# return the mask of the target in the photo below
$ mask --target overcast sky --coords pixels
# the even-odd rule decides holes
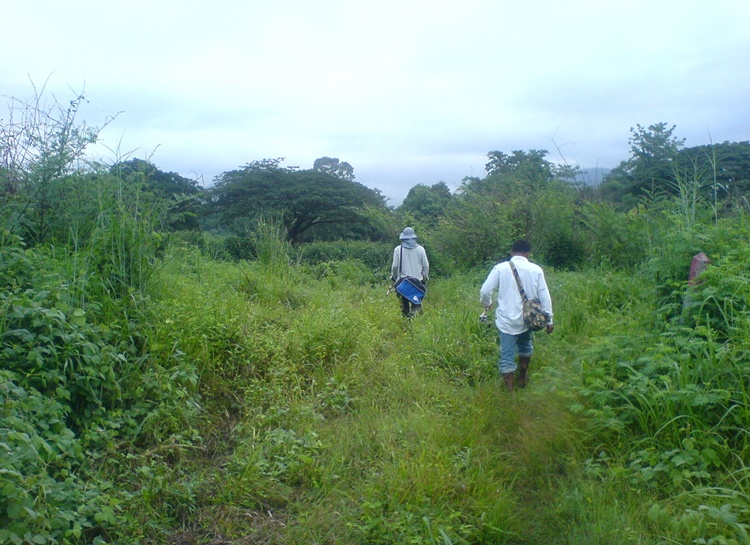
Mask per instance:
[[[326,155],[352,164],[358,182],[381,191],[397,205],[413,185],[443,182],[456,189],[465,176],[483,177],[488,151],[548,149],[548,160],[586,167],[611,167],[628,158],[630,127],[665,122],[676,127],[674,137],[686,138],[686,146],[750,140],[750,0],[463,0],[459,1],[421,0],[179,0],[5,0],[2,9],[0,96],[30,98],[34,93],[31,82],[65,101],[84,89],[89,102],[80,114],[89,125],[101,126],[105,118],[118,115],[101,133],[105,155],[147,158],[159,168],[210,184],[216,175],[259,159],[285,157],[284,165],[311,168],[315,159]]]

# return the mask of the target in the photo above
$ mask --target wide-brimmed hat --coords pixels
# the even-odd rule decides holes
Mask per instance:
[[[406,227],[402,232],[399,237],[401,240],[410,239],[414,239],[418,238],[413,228],[409,227]]]

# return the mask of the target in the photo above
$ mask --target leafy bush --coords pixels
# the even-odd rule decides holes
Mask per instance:
[[[687,325],[694,327],[706,327],[723,339],[736,339],[738,343],[748,335],[750,295],[747,279],[750,275],[750,247],[742,243],[714,257],[711,264],[700,276],[698,284],[683,289],[684,296],[683,307],[681,316]]]
[[[30,260],[24,247],[25,245],[20,236],[13,235],[4,229],[0,228],[0,274],[3,284],[2,288],[15,290],[28,288],[31,284],[31,273],[34,271]]]
[[[589,203],[583,208],[581,221],[586,230],[586,237],[588,253],[594,266],[607,265],[620,269],[633,269],[647,258],[651,244],[649,237],[653,229],[650,225],[648,216],[639,209],[635,209],[627,214],[619,213],[607,204]]]
[[[447,213],[447,221],[440,224],[433,233],[430,249],[439,254],[451,265],[448,271],[462,270],[497,262],[505,258],[514,239],[518,237],[522,231],[507,216],[502,203],[474,193],[468,193],[450,207]]]
[[[251,240],[246,237],[231,236],[224,239],[221,246],[223,251],[234,259],[237,260],[251,260],[257,258],[257,253]]]
[[[85,309],[75,308],[66,313],[55,306],[58,294],[53,292],[28,290],[19,294],[0,293],[0,308],[3,314],[0,361],[3,367],[24,377],[24,385],[38,390],[48,396],[65,404],[68,415],[72,421],[83,422],[101,414],[104,409],[111,406],[120,399],[121,395],[118,377],[119,369],[126,357],[109,346],[112,341],[111,332],[103,327],[87,323]]]
[[[301,245],[301,257],[304,262],[316,265],[322,263],[328,263],[355,260],[360,261],[374,273],[379,276],[388,273],[390,267],[393,247],[396,244],[365,242],[367,241],[339,241],[335,242],[318,242]]]
[[[107,494],[108,483],[81,479],[79,474],[83,459],[83,449],[74,434],[65,424],[66,410],[63,405],[41,394],[32,388],[21,388],[16,374],[7,371],[0,372],[0,449],[0,543],[73,543],[97,541],[96,536],[107,536],[107,528],[114,528],[118,522],[115,513],[116,501]]]

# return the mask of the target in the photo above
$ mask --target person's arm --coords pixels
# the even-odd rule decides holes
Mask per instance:
[[[547,314],[549,318],[548,323],[552,324],[553,320],[553,313],[551,297],[543,272],[539,279],[537,290],[537,296],[540,301],[542,306],[542,310]]]
[[[395,247],[393,254],[393,259],[391,269],[391,279],[394,283],[398,280],[399,266],[400,264],[399,247]]]
[[[429,275],[429,263],[426,252],[423,247],[421,253],[422,261],[422,265],[421,272],[424,282],[428,281]]]
[[[480,303],[488,310],[493,306],[493,293],[498,289],[499,275],[496,267],[493,267],[482,286],[480,290]]]
[[[548,321],[546,331],[549,335],[554,331],[553,318],[553,313],[551,297],[543,272],[540,277],[538,288],[537,295],[542,305],[542,309],[548,316]]]

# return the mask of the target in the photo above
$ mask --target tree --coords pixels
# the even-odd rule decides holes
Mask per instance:
[[[573,172],[570,167],[558,167],[545,159],[547,152],[543,150],[532,150],[528,152],[518,151],[507,154],[497,151],[488,153],[487,174],[486,178],[465,178],[446,215],[446,221],[441,223],[439,229],[444,252],[462,266],[474,266],[502,258],[513,239],[523,237],[532,242],[536,256],[557,267],[573,268],[585,259],[578,226],[577,193],[569,180]]]
[[[185,178],[174,172],[164,172],[148,161],[137,159],[117,163],[111,167],[110,172],[127,182],[134,184],[142,184],[142,188],[152,193],[154,197],[164,200],[168,208],[166,224],[170,230],[200,230],[199,217],[201,201],[200,196],[203,190],[196,181]]]
[[[750,142],[745,141],[733,143],[728,142],[685,148],[678,153],[678,163],[686,167],[692,167],[708,179],[706,185],[710,193],[712,200],[723,200],[727,199],[732,202],[742,199],[750,190]]]
[[[451,191],[445,183],[441,181],[431,186],[423,184],[418,184],[412,187],[402,203],[398,208],[398,212],[405,212],[410,214],[418,221],[423,221],[429,224],[435,224],[439,218],[445,214],[446,210],[453,198]]]
[[[217,177],[217,182],[210,192],[211,207],[225,227],[242,232],[243,225],[260,217],[272,217],[282,222],[287,230],[287,237],[290,242],[301,242],[312,228],[354,226],[366,220],[364,212],[367,207],[385,207],[385,200],[381,194],[358,183],[340,178],[319,170],[297,170],[293,168],[283,168],[279,165],[283,159],[252,162],[240,169],[223,173]],[[343,238],[348,238],[345,228],[336,232]]]
[[[516,150],[509,155],[499,151],[492,151],[487,154],[489,160],[485,167],[488,176],[497,175],[501,175],[505,176],[510,175],[522,176],[535,181],[547,181],[552,179],[554,171],[554,165],[545,159],[548,152],[545,150],[534,150],[524,151]]]
[[[629,142],[631,147],[630,158],[613,169],[601,185],[602,194],[609,199],[630,207],[653,190],[669,192],[669,185],[674,179],[675,161],[679,152],[683,148],[685,139],[678,139],[672,136],[676,126],[668,127],[666,123],[662,122],[645,128],[638,124],[630,129],[631,135]]]
[[[340,162],[338,158],[323,157],[315,160],[313,166],[313,170],[326,173],[343,180],[352,181],[355,179],[353,166],[346,162]]]
[[[78,119],[79,110],[86,100],[83,92],[77,93],[66,103],[61,103],[54,96],[50,102],[45,97],[46,82],[40,89],[34,88],[34,97],[28,101],[12,98],[9,103],[7,117],[0,120],[0,204],[7,212],[9,230],[19,234],[30,244],[47,242],[54,231],[60,231],[58,217],[69,213],[70,200],[75,198],[76,187],[71,175],[84,171],[86,148],[97,141],[101,128],[91,127]]]
[[[150,190],[157,192],[162,197],[173,197],[179,195],[194,195],[200,193],[202,189],[195,180],[191,180],[173,172],[164,172],[148,161],[137,159],[133,159],[117,163],[111,168],[111,172],[125,179],[132,179],[137,176]]]
[[[485,166],[487,173],[486,178],[466,177],[458,191],[458,195],[474,192],[497,199],[501,201],[512,199],[517,193],[530,194],[548,184],[555,178],[556,166],[545,159],[548,152],[544,150],[535,150],[525,151],[517,150],[509,154],[499,151],[492,151],[487,154],[489,160]]]

